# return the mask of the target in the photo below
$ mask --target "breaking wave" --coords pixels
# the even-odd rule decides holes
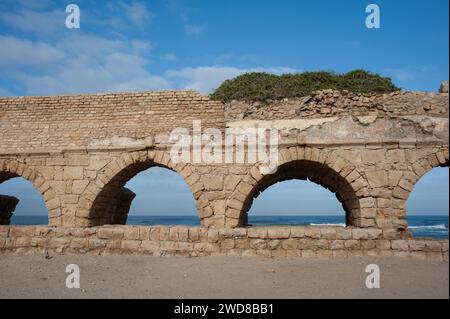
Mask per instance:
[[[344,223],[311,223],[308,225],[313,226],[337,226],[344,227],[347,225]]]
[[[448,225],[441,224],[439,225],[425,225],[413,226],[409,226],[409,228],[414,229],[441,229],[443,230],[448,229]]]

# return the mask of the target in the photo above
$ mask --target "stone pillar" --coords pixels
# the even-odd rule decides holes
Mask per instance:
[[[449,82],[448,80],[443,82],[442,82],[440,87],[439,90],[440,93],[449,93]]]
[[[0,225],[9,225],[10,223],[10,219],[19,201],[16,197],[4,195],[0,195]]]
[[[117,202],[115,206],[115,210],[111,212],[111,224],[126,224],[129,211],[132,202],[136,195],[135,193],[128,189],[124,187],[122,187],[117,197]]]
[[[128,213],[131,206],[132,201],[136,195],[135,193],[124,187],[122,187],[108,193],[103,197],[98,199],[98,201],[95,205],[95,211],[92,213],[95,217],[94,225],[117,224],[126,224]]]
[[[239,224],[245,226],[249,226],[248,217],[248,211],[244,213],[240,216]]]

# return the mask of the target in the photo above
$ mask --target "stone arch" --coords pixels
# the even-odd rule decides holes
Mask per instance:
[[[47,180],[45,179],[43,175],[36,170],[29,167],[25,164],[15,160],[0,160],[0,184],[12,178],[21,177],[32,183],[35,188],[43,198],[48,214],[49,225],[54,226],[62,226],[62,207],[59,199]]]
[[[415,185],[420,179],[423,176],[434,168],[437,167],[449,167],[449,148],[444,148],[433,152],[418,159],[407,167],[409,168],[404,172],[398,183],[394,188],[393,193],[395,198],[404,199],[406,203],[406,201]]]
[[[327,151],[323,149],[307,147],[290,147],[280,151],[278,169],[274,174],[262,175],[259,170],[259,165],[253,166],[248,174],[244,176],[233,192],[227,203],[227,209],[226,216],[228,225],[245,226],[247,222],[247,213],[254,199],[265,189],[278,182],[293,179],[308,179],[328,189],[335,194],[346,212],[346,221],[347,225],[363,227],[375,226],[373,209],[366,199],[368,184],[365,178],[358,171],[355,166],[332,151]]]
[[[426,155],[421,157],[407,167],[408,168],[403,174],[396,185],[393,190],[393,197],[401,202],[400,216],[397,216],[406,223],[406,203],[410,194],[419,180],[428,172],[437,167],[449,167],[449,151],[448,147],[435,150]]]
[[[77,220],[77,224],[83,226],[94,226],[108,224],[124,224],[126,220],[131,203],[135,196],[133,192],[124,187],[127,181],[139,173],[152,167],[163,167],[173,171],[181,175],[186,182],[194,197],[199,215],[202,220],[205,215],[209,216],[209,209],[212,212],[210,205],[200,206],[198,200],[204,188],[199,175],[193,172],[189,164],[185,164],[181,163],[175,164],[170,160],[170,155],[167,151],[158,150],[156,151],[140,151],[127,153],[123,154],[109,162],[97,175],[96,179],[90,182],[81,196],[78,209],[76,213]]]

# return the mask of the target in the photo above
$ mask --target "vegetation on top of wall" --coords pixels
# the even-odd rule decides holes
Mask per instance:
[[[343,74],[339,74],[331,72],[308,72],[292,74],[286,74],[278,75],[260,72],[246,73],[229,80],[224,81],[210,96],[212,100],[219,100],[226,103],[232,100],[259,101],[275,100],[285,98],[301,97],[309,95],[314,91],[327,89],[340,90],[345,90],[356,93],[388,93],[401,90],[393,84],[390,78],[381,76],[364,70],[356,70]]]

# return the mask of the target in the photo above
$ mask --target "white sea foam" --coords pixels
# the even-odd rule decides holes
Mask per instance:
[[[427,225],[413,226],[409,226],[409,228],[414,229],[442,229],[444,230],[449,228],[446,225],[442,224],[438,225]]]
[[[311,223],[308,225],[315,226],[335,226],[344,227],[347,225],[344,223]]]

